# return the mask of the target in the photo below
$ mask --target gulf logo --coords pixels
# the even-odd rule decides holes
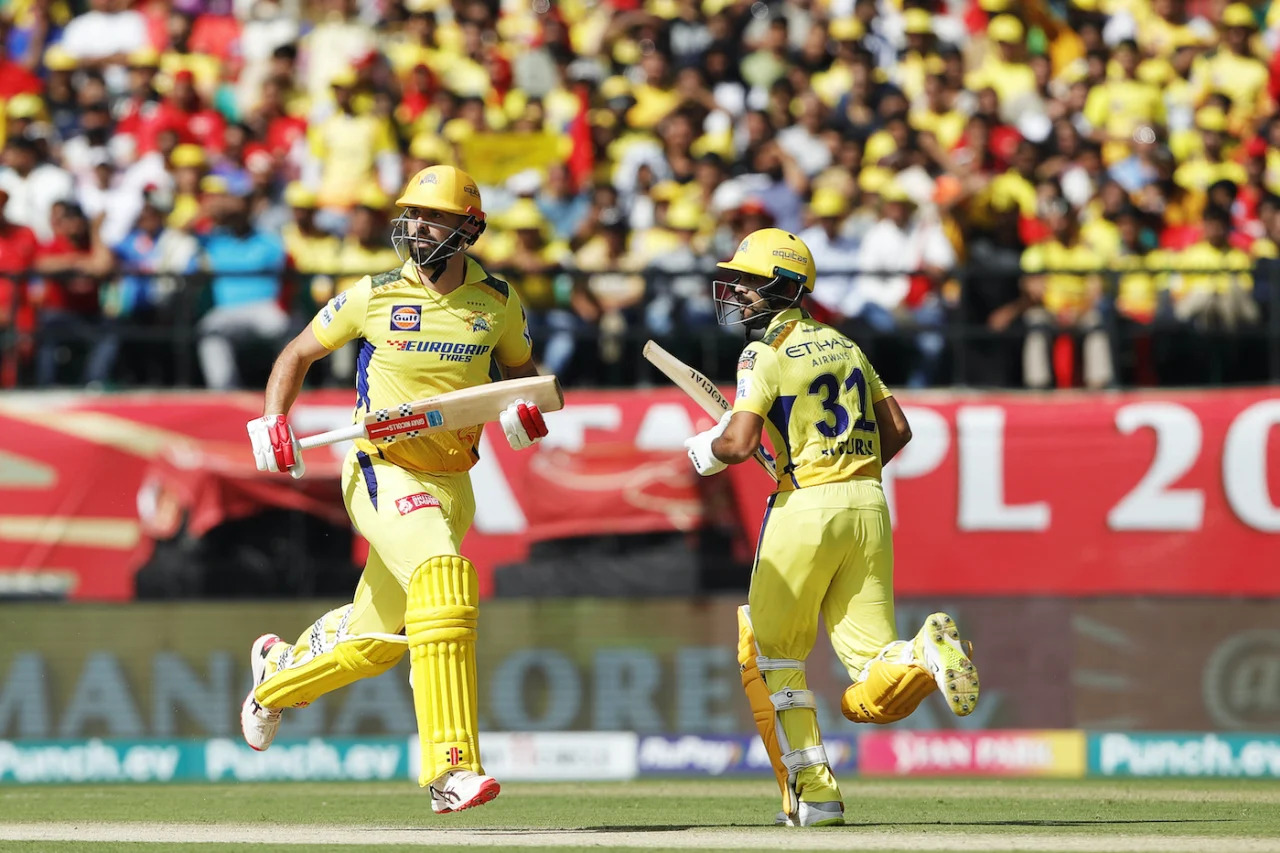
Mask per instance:
[[[394,331],[420,331],[422,309],[420,305],[398,305],[393,306],[390,317],[390,328]]]

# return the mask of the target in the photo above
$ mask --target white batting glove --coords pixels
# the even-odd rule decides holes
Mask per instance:
[[[516,400],[499,415],[499,421],[510,446],[515,450],[525,449],[537,443],[548,434],[548,429],[542,414],[536,405],[522,400]]]
[[[688,455],[698,474],[705,477],[718,473],[726,468],[727,464],[716,457],[712,451],[711,446],[713,441],[724,433],[732,416],[732,411],[725,413],[717,424],[711,428],[695,435],[684,442]]]
[[[252,445],[257,470],[276,472],[288,471],[295,480],[305,475],[305,466],[301,449],[285,415],[277,414],[250,420],[247,424],[247,429]]]

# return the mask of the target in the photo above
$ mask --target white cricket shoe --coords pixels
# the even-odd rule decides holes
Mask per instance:
[[[443,814],[459,811],[484,804],[496,798],[500,792],[500,785],[495,778],[485,775],[481,775],[469,770],[453,770],[447,772],[433,782],[429,787],[433,812]]]
[[[242,705],[241,716],[242,733],[247,744],[256,751],[264,751],[270,746],[278,730],[283,709],[268,709],[259,704],[255,697],[255,690],[266,678],[266,660],[269,649],[280,641],[280,637],[274,634],[266,634],[259,637],[253,645],[251,652],[251,662],[253,678],[253,685]]]
[[[782,826],[804,827],[817,826],[837,826],[844,825],[844,819],[843,804],[838,801],[812,803],[800,801],[798,815],[796,820],[791,819],[784,812],[779,811],[775,818],[775,825]]]
[[[962,641],[952,617],[941,611],[929,616],[913,641],[914,655],[932,674],[950,709],[956,716],[967,716],[976,708],[980,693],[978,673],[969,656],[973,647]]]

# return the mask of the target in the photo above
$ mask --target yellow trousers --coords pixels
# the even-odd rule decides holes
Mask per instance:
[[[895,638],[892,584],[893,561],[892,538],[888,509],[879,481],[857,480],[850,482],[809,487],[773,496],[765,518],[749,591],[750,622],[761,663],[759,671],[771,695],[808,690],[803,664],[815,644],[819,615],[823,617],[835,652],[855,682],[868,662]],[[815,713],[811,708],[795,707],[776,712],[786,742],[781,747],[782,752],[807,750],[822,744]],[[795,778],[795,793],[804,801],[821,802],[841,799],[837,784],[825,763],[801,768]]]
[[[353,449],[344,462],[342,485],[344,503],[354,525],[370,544],[369,556],[354,595],[350,626],[351,633],[396,633],[404,627],[408,585],[415,570],[431,557],[456,555],[475,514],[475,502],[469,474],[431,475],[410,471]]]

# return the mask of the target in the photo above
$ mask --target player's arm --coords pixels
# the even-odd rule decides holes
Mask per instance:
[[[716,458],[727,464],[737,464],[751,458],[760,446],[764,419],[756,413],[747,411],[736,411],[732,415],[723,433],[711,443],[712,452]]]
[[[740,356],[737,368],[737,390],[732,411],[726,413],[715,426],[688,439],[685,444],[690,459],[700,476],[709,476],[752,457],[760,445],[764,419],[776,398],[780,378],[773,349],[758,343],[749,344]]]
[[[506,380],[539,375],[532,356],[532,343],[525,313],[516,290],[512,288],[509,293],[506,326],[495,350],[495,355],[499,370]],[[516,400],[498,418],[511,447],[516,450],[522,450],[537,443],[549,433],[543,416],[537,405],[523,400]]]
[[[277,415],[287,415],[301,390],[306,373],[312,364],[331,352],[317,338],[309,324],[288,344],[274,362],[267,384],[263,412],[264,416]]]
[[[308,369],[314,362],[353,339],[362,335],[371,282],[365,277],[349,290],[330,300],[277,357],[268,380],[262,417],[249,421],[247,426],[258,471],[289,472],[296,479],[304,475],[305,468],[300,447],[287,419],[289,411],[299,395]]]
[[[881,465],[887,464],[911,439],[912,433],[904,413],[894,397],[888,396],[874,402],[873,407],[877,428],[880,434],[881,456]]]

